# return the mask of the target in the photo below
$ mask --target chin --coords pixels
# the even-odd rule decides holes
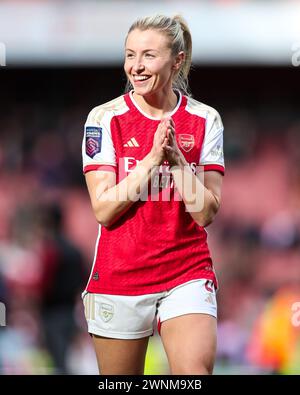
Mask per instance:
[[[152,90],[150,89],[138,87],[133,86],[135,87],[133,87],[135,94],[137,94],[142,96],[146,96],[152,93]]]

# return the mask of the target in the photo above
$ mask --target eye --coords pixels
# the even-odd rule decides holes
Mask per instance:
[[[146,58],[154,58],[155,56],[153,54],[147,53],[145,54]]]
[[[129,59],[133,58],[134,55],[131,53],[127,53],[126,56],[127,59]]]

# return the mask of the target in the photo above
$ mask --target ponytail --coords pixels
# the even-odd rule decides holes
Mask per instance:
[[[179,38],[178,41],[173,43],[173,49],[174,55],[179,52],[183,50],[185,54],[185,58],[183,63],[181,67],[176,75],[174,80],[173,85],[184,93],[190,95],[189,89],[188,78],[189,73],[191,68],[192,50],[192,39],[190,31],[186,22],[180,15],[177,15],[172,18],[179,24],[182,34],[182,43]]]

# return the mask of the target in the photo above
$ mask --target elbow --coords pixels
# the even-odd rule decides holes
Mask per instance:
[[[108,228],[115,224],[115,223],[119,218],[121,214],[121,213],[118,209],[115,204],[101,204],[101,206],[98,202],[97,206],[93,206],[93,210],[97,221],[101,226]]]
[[[198,226],[202,227],[206,227],[212,223],[214,219],[214,216],[207,217],[201,216],[200,217],[194,218],[194,219]]]
[[[111,226],[113,222],[114,221],[112,221],[108,218],[107,218],[97,215],[96,218],[97,222],[102,226],[107,228]]]
[[[214,220],[219,208],[219,206],[215,205],[208,210],[203,211],[199,213],[195,213],[194,219],[198,226],[205,227],[209,226]]]
[[[105,227],[109,227],[112,225],[113,221],[112,217],[107,213],[104,212],[104,210],[97,210],[99,211],[94,211],[95,216],[97,221],[101,226]]]
[[[110,222],[101,220],[100,221],[97,217],[97,222],[102,226],[107,228],[111,225]]]

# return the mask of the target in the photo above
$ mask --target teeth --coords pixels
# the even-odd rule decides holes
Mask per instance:
[[[149,78],[149,76],[134,76],[134,80],[140,81],[145,80]]]

